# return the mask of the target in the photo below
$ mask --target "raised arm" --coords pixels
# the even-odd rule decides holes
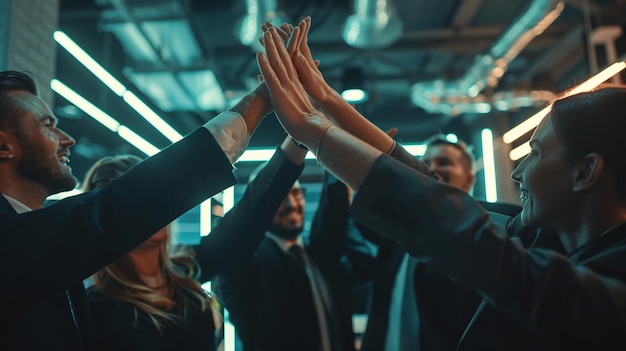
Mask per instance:
[[[308,34],[311,24],[311,18],[307,17],[299,23],[300,32],[297,43],[297,50],[290,53],[294,58],[293,62],[303,86],[308,95],[313,99],[335,124],[362,140],[366,141],[371,145],[383,152],[390,152],[394,146],[394,141],[389,135],[379,128],[358,112],[355,108],[342,98],[340,94],[328,85],[313,58],[307,42],[308,38]]]

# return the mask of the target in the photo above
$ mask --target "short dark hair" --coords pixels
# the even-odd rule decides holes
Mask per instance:
[[[436,145],[449,145],[461,151],[463,161],[465,166],[468,171],[473,172],[474,168],[475,157],[472,151],[471,146],[468,146],[464,141],[460,140],[453,142],[447,139],[445,135],[441,134],[437,134],[430,137],[425,141],[426,149]]]
[[[551,120],[555,133],[566,145],[566,151],[565,158],[571,162],[577,162],[582,158],[590,153],[598,153],[604,158],[605,170],[612,173],[615,177],[618,194],[622,199],[626,199],[626,144],[622,141],[626,133],[626,85],[604,84],[591,91],[558,98],[553,103],[551,111]]]
[[[17,125],[16,122],[20,120],[16,118],[26,112],[25,110],[19,103],[19,101],[9,95],[10,91],[20,90],[24,90],[38,96],[39,92],[37,84],[34,78],[28,72],[10,71],[0,71],[0,129],[5,130],[15,130]]]

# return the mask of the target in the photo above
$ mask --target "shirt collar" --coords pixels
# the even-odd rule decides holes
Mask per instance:
[[[303,248],[304,248],[304,246],[301,235],[299,235],[295,241],[291,240],[287,240],[269,232],[266,232],[266,236],[270,239],[274,241],[283,251],[288,252],[290,248],[294,245],[297,245]]]
[[[5,198],[18,214],[32,211],[33,210],[19,201],[7,195],[3,194],[2,194]]]

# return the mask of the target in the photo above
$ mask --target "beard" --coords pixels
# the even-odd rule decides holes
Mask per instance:
[[[17,172],[22,177],[40,184],[46,188],[50,194],[55,194],[60,192],[72,190],[77,184],[77,180],[72,174],[70,168],[60,163],[56,157],[52,158],[47,158],[42,154],[37,152],[37,147],[33,145],[26,145],[25,152],[21,161],[17,166]]]
[[[295,239],[299,235],[304,231],[302,226],[299,227],[287,228],[284,226],[273,222],[269,225],[268,230],[271,233],[281,238],[289,240]]]

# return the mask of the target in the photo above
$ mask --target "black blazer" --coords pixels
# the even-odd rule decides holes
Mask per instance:
[[[0,296],[5,303],[0,318],[0,350],[92,350],[92,334],[82,281],[95,272],[140,244],[161,228],[197,204],[235,182],[232,166],[211,134],[204,128],[200,128],[182,140],[136,166],[101,189],[62,200],[47,207],[18,215],[4,198],[0,196],[0,289]]]
[[[626,350],[626,223],[613,228],[600,237],[566,256],[554,250],[533,246],[525,249],[513,235],[503,235],[494,229],[487,213],[466,193],[425,176],[383,155],[373,165],[359,190],[351,208],[351,213],[374,230],[401,243],[412,256],[424,258],[449,275],[474,287],[486,299],[471,321],[458,346],[458,350]],[[541,232],[533,242],[540,242]]]
[[[290,176],[289,181],[282,179],[289,186],[277,191],[275,187],[276,180],[269,181],[264,173],[279,174],[274,170],[277,163],[273,161],[249,184],[244,196],[233,209],[237,215],[227,214],[225,220],[247,221],[254,226],[248,229],[249,238],[241,241],[247,251],[250,243],[257,245],[254,252],[241,252],[236,255],[241,259],[232,268],[217,276],[213,285],[216,295],[228,311],[246,350],[280,350],[319,351],[320,333],[312,295],[306,273],[298,261],[264,235],[266,228],[273,218],[278,207],[301,172],[302,168],[288,170],[284,167],[280,172]],[[332,329],[337,332],[342,350],[354,350],[354,339],[352,330],[348,279],[340,260],[346,233],[347,201],[347,190],[343,184],[335,184],[332,188],[339,191],[330,191],[322,197],[311,231],[311,241],[306,250],[324,277],[333,301],[335,322]],[[255,201],[256,197],[273,196],[273,201]],[[258,211],[265,211],[261,217]]]
[[[433,265],[419,262],[413,274],[415,297],[419,312],[420,343],[419,350],[456,350],[457,344],[480,303],[483,299],[473,288],[463,283],[452,279]],[[375,261],[375,266],[372,278],[371,300],[369,306],[368,323],[362,342],[361,350],[366,351],[383,350],[386,340],[386,336],[389,324],[389,309],[391,302],[394,283],[399,268],[406,251],[394,240],[378,238],[379,248]],[[505,214],[490,213],[491,217],[499,222],[501,227],[505,226],[510,214],[514,214],[516,208],[512,205],[507,204],[503,207]],[[492,204],[492,209],[500,209],[496,204]]]

